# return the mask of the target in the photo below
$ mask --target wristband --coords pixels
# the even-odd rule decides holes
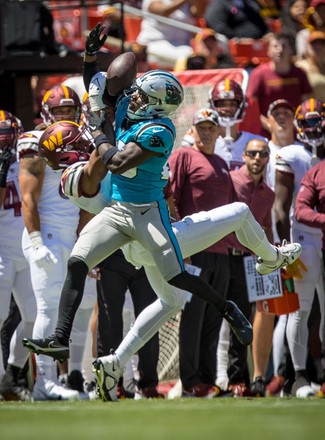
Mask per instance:
[[[40,231],[34,231],[30,233],[29,236],[31,243],[32,246],[35,250],[43,245],[43,241],[42,236]]]
[[[109,143],[109,141],[105,134],[100,134],[102,135],[98,135],[94,140],[94,142],[97,149],[101,144],[106,143],[110,144]]]
[[[113,148],[109,148],[101,157],[102,160],[106,167],[110,159],[119,151],[117,147],[111,147]]]

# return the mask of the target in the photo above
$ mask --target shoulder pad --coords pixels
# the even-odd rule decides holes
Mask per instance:
[[[79,183],[82,172],[85,162],[77,162],[66,169],[63,173],[61,179],[61,187],[63,192],[67,197],[71,197],[78,198],[81,196],[81,192],[79,188]]]
[[[31,131],[25,132],[19,136],[17,143],[17,153],[19,158],[23,157],[24,155],[34,153],[38,153],[38,146],[39,140],[42,134],[42,131],[38,131],[34,130],[35,131]]]

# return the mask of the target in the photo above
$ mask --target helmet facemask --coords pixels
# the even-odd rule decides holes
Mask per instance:
[[[224,138],[226,142],[233,142],[233,139],[231,135],[231,128],[242,121],[245,115],[245,110],[248,105],[241,86],[235,81],[228,78],[216,84],[209,93],[209,99],[210,107],[218,113],[218,119],[220,126],[226,127],[226,134]],[[237,103],[237,108],[231,114],[227,115],[223,113],[231,113],[231,112],[224,110],[229,110],[229,106],[221,107],[217,105],[221,101],[231,101]]]
[[[6,111],[0,111],[0,152],[3,152],[5,150],[10,150],[11,154],[15,156],[16,152],[17,140],[19,135],[19,131],[18,122],[14,116],[10,113]]]
[[[322,125],[324,120],[325,114],[324,105],[319,101],[312,98],[306,101],[305,101],[297,108],[294,122],[296,127],[298,131],[298,139],[303,142],[308,144],[314,148],[316,148],[323,145],[324,141],[324,134],[322,129]]]
[[[81,115],[81,103],[79,98],[75,91],[69,87],[62,85],[53,87],[45,93],[42,103],[41,114],[43,120],[46,125],[50,125],[53,123],[64,120],[70,120],[79,124]],[[60,107],[68,107],[74,109],[73,111],[69,112],[69,114],[65,113],[60,113]],[[54,115],[53,110],[56,110]]]

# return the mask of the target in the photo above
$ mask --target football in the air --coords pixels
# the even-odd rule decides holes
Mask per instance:
[[[130,52],[127,52],[120,55],[112,61],[107,70],[107,76],[106,85],[109,95],[113,96],[117,96],[124,90],[130,87],[135,79],[137,74],[137,62],[134,53]]]

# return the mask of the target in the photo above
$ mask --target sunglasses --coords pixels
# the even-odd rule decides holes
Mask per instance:
[[[245,152],[245,155],[250,157],[252,159],[256,157],[259,154],[261,158],[267,158],[269,157],[269,153],[270,152],[266,151],[250,150]]]

